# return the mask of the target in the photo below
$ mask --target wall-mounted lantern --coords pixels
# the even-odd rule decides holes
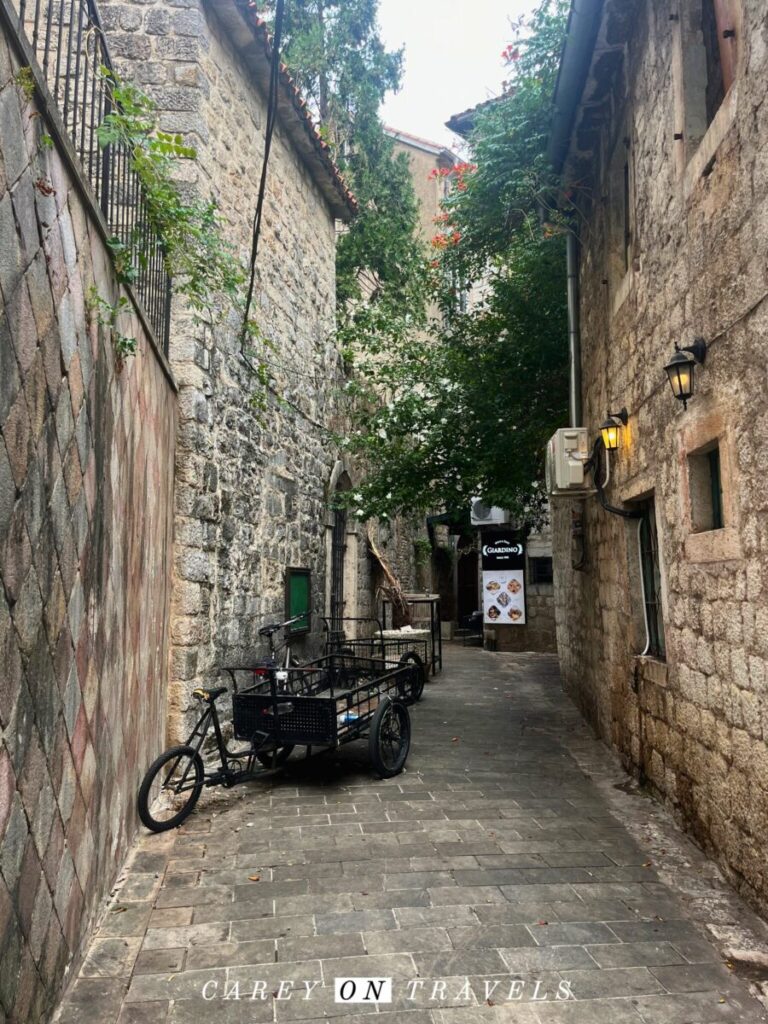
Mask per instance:
[[[603,445],[606,451],[614,451],[621,447],[622,439],[622,427],[626,426],[628,422],[628,414],[625,406],[617,413],[609,413],[605,422],[601,425],[600,430]]]
[[[706,342],[701,338],[696,338],[690,346],[679,347],[675,342],[675,353],[665,368],[675,397],[683,403],[684,408],[687,408],[687,401],[694,395],[694,370],[696,365],[702,365],[705,360],[707,348]]]

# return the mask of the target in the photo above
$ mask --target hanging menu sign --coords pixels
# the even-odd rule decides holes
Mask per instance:
[[[483,535],[481,553],[484,619],[486,625],[524,625],[526,621],[525,594],[525,545],[512,533],[496,533]]]

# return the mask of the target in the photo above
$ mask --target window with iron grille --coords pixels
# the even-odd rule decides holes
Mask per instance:
[[[664,660],[666,656],[665,634],[661,593],[661,578],[658,537],[656,525],[655,506],[652,500],[642,506],[642,517],[639,521],[639,541],[641,573],[646,630],[646,647],[643,653]]]
[[[171,283],[167,270],[162,242],[152,225],[149,207],[140,181],[133,166],[131,154],[124,146],[111,142],[103,148],[98,139],[98,127],[116,107],[109,80],[114,68],[96,0],[15,0],[15,28],[34,56],[33,70],[44,93],[43,100],[49,111],[47,126],[62,145],[60,151],[90,183],[93,199],[101,210],[111,238],[119,240],[137,274],[132,284],[135,296],[139,298],[157,340],[168,355],[171,300]]]
[[[344,567],[346,547],[347,513],[345,508],[341,507],[334,510],[331,551],[331,571],[330,604],[331,629],[335,635],[342,636],[345,599],[344,598]]]
[[[531,584],[553,584],[553,561],[551,557],[531,557],[529,560],[529,571]]]

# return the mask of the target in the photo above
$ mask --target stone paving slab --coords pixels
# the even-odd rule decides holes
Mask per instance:
[[[671,880],[628,820],[633,797],[608,798],[596,767],[605,757],[560,689],[553,660],[543,655],[494,656],[477,650],[448,647],[445,673],[412,711],[413,745],[406,772],[392,780],[377,780],[371,773],[363,744],[308,760],[293,755],[282,774],[246,788],[204,794],[195,813],[179,831],[161,836],[142,834],[60,1012],[60,1024],[277,1024],[338,1019],[341,1024],[751,1024],[767,1021],[762,1006],[725,963],[707,930],[691,912],[716,874],[702,859],[695,880]],[[342,1004],[333,998],[336,977],[388,977],[394,982],[392,1003]]]

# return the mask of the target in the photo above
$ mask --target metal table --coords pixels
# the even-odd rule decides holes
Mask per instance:
[[[429,667],[433,675],[442,670],[442,643],[440,605],[440,598],[439,594],[421,593],[408,593],[404,596],[411,611],[413,629],[422,628],[428,630],[430,638],[429,651]],[[382,603],[382,617],[385,630],[392,628],[392,602],[385,598]]]

